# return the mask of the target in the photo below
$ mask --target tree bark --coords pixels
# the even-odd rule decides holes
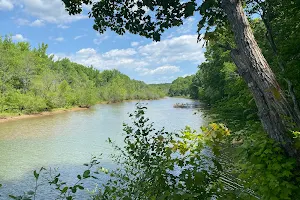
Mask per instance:
[[[235,36],[235,40],[237,49],[231,51],[231,56],[237,67],[240,75],[244,78],[254,97],[258,110],[260,119],[265,130],[271,138],[279,142],[289,156],[296,158],[299,164],[300,162],[300,151],[294,145],[294,140],[291,133],[292,130],[300,126],[300,119],[291,107],[285,97],[274,75],[262,53],[255,39],[247,18],[245,14],[240,0],[222,0],[222,7],[227,16],[227,18],[232,27],[233,32]]]
[[[285,70],[285,65],[283,61],[281,59],[278,52],[278,49],[273,36],[273,33],[268,15],[265,9],[263,9],[262,20],[267,30],[266,37],[272,50],[274,55],[277,59],[277,62],[282,74],[282,76],[284,76]],[[294,91],[294,87],[291,81],[287,78],[283,78],[286,83],[287,83],[288,89],[288,93],[292,100],[294,109],[299,118],[300,116],[300,111],[299,104]]]

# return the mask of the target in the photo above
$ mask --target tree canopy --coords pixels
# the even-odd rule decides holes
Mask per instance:
[[[159,41],[163,32],[170,27],[179,26],[183,24],[183,17],[187,17],[192,16],[197,6],[196,1],[194,0],[183,3],[179,0],[151,0],[147,1],[139,0],[121,0],[117,1],[113,0],[106,0],[94,2],[90,0],[75,1],[73,0],[63,0],[67,10],[71,15],[82,13],[84,4],[92,6],[89,16],[94,18],[94,24],[93,28],[101,33],[105,32],[109,28],[117,33],[121,35],[128,31],[134,34],[138,34],[154,40]]]
[[[100,101],[117,102],[132,99],[155,99],[163,96],[167,93],[157,87],[148,85],[141,81],[132,80],[127,76],[116,70],[105,70],[101,72],[93,67],[88,67],[72,62],[66,58],[56,61],[46,54],[47,44],[42,44],[37,48],[31,49],[30,44],[26,42],[13,43],[10,37],[6,37],[0,40],[0,113],[4,114],[11,113],[34,113],[59,108],[78,106],[83,107],[88,107]]]
[[[191,0],[187,1],[171,0],[103,0],[94,2],[90,0],[63,0],[67,11],[72,15],[82,13],[84,4],[91,6],[90,17],[94,18],[94,29],[101,33],[105,32],[109,28],[113,31],[122,35],[127,31],[131,33],[140,35],[158,41],[161,39],[161,35],[166,29],[183,24],[183,19],[192,16],[197,12],[202,16],[198,24],[198,40],[203,38],[209,41],[216,40],[216,30],[229,27],[234,39],[231,45],[228,40],[223,46],[223,50],[230,50],[230,57],[238,68],[238,73],[245,81],[254,98],[263,127],[270,137],[279,142],[290,156],[297,157],[300,164],[300,151],[295,148],[293,139],[289,133],[290,129],[290,124],[294,124],[293,129],[300,127],[300,113],[296,105],[295,96],[290,88],[290,94],[295,102],[293,107],[288,101],[287,96],[282,90],[276,77],[268,62],[260,49],[254,36],[244,9],[246,7],[249,14],[255,13],[257,11],[263,11],[263,20],[273,17],[272,1],[249,0],[245,1],[239,0],[207,0],[201,1]],[[284,1],[276,0],[277,6]],[[292,7],[297,8],[296,3],[291,3]],[[200,34],[203,29],[205,33],[203,37]]]

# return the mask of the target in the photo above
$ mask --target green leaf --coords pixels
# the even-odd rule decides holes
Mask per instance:
[[[30,195],[34,195],[36,193],[33,191],[28,191],[27,194]]]
[[[83,178],[79,175],[77,175],[77,178],[80,180]]]
[[[76,193],[77,191],[77,187],[73,187],[71,188],[70,188],[72,192],[72,193]]]
[[[161,37],[161,34],[157,32],[153,33],[153,40],[156,41],[160,41]]]
[[[39,178],[39,174],[35,171],[37,170],[34,171],[34,176],[36,180]]]
[[[53,182],[56,184],[58,183],[59,179],[57,178],[55,178]]]
[[[83,178],[89,178],[90,176],[90,170],[86,170],[83,174]]]
[[[68,189],[68,187],[64,187],[61,191],[62,194],[66,193]]]
[[[84,190],[84,187],[80,185],[78,185],[78,187],[80,190]]]
[[[16,196],[10,195],[9,194],[9,198],[14,199],[18,199]]]
[[[193,15],[195,10],[195,6],[194,2],[188,2],[187,4],[186,2],[185,12],[184,10],[185,16],[185,17],[189,17]]]

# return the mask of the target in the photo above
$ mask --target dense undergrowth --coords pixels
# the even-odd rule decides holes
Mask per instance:
[[[170,88],[174,88],[171,93],[181,94],[185,97],[187,93],[192,98],[205,102],[210,106],[209,115],[217,122],[225,123],[232,132],[231,139],[232,148],[227,149],[230,153],[229,159],[234,161],[231,167],[231,173],[242,180],[240,184],[251,190],[261,199],[299,199],[299,172],[295,159],[289,158],[282,149],[279,144],[270,139],[263,129],[260,121],[254,99],[247,86],[238,73],[237,69],[230,56],[230,51],[225,48],[228,44],[233,45],[233,36],[229,29],[223,28],[215,31],[214,37],[209,41],[205,55],[206,61],[199,66],[198,72],[194,75],[184,78],[179,78],[173,82]],[[294,48],[297,44],[298,40],[280,40],[288,33],[283,31],[290,24],[279,23],[275,20],[282,20],[286,22],[295,18],[287,14],[287,10],[282,9],[282,13],[277,15],[278,19],[274,20],[273,29],[277,33],[274,36],[278,49],[279,55],[275,55],[265,35],[267,31],[263,23],[260,19],[251,20],[251,25],[254,31],[256,39],[261,47],[264,54],[281,83],[291,105],[294,105],[293,94],[297,101],[300,97],[299,82],[299,65],[297,53],[287,50]],[[282,71],[279,67],[278,60],[284,63],[286,71]],[[298,131],[291,128],[289,131],[295,135],[294,139],[298,140],[297,135]],[[293,90],[285,83],[288,79],[293,85]],[[295,37],[293,33],[288,37]]]

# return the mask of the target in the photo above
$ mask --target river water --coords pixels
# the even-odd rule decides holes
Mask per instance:
[[[69,181],[76,179],[76,175],[80,173],[85,169],[83,164],[89,162],[92,155],[96,156],[102,154],[101,159],[102,163],[105,167],[110,168],[114,166],[110,156],[113,152],[113,148],[107,142],[108,137],[120,144],[123,142],[122,127],[123,122],[129,122],[128,113],[134,112],[136,101],[114,104],[103,104],[94,106],[90,109],[63,113],[52,115],[6,122],[0,124],[0,184],[4,184],[0,191],[0,200],[7,199],[7,194],[22,194],[22,191],[30,190],[34,185],[34,178],[32,174],[33,170],[41,167],[52,168],[58,168],[64,180]],[[180,98],[165,98],[165,99],[149,101],[140,101],[146,103],[148,108],[146,115],[154,122],[156,128],[160,128],[165,127],[166,131],[177,131],[182,129],[187,125],[197,130],[207,121],[202,112],[194,108],[187,109],[173,108],[174,103],[193,103],[193,100]],[[49,195],[49,191],[42,190],[40,193],[40,199],[44,199],[47,194],[47,199],[53,199]]]

